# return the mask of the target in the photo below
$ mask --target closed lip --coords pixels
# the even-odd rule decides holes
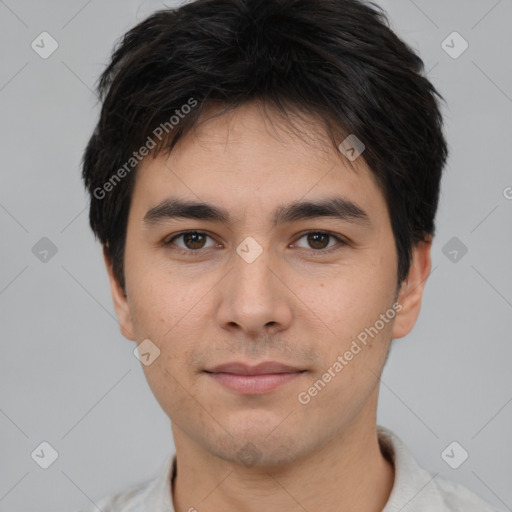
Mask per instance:
[[[273,361],[267,361],[254,365],[249,365],[239,362],[234,362],[222,364],[209,369],[206,369],[205,372],[210,373],[226,373],[240,375],[261,375],[270,374],[293,373],[305,372],[306,370],[281,363]]]

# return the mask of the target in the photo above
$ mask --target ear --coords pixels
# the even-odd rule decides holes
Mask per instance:
[[[431,270],[431,253],[432,237],[430,236],[423,241],[419,242],[413,247],[411,265],[407,279],[402,282],[397,301],[402,306],[395,319],[392,334],[392,338],[400,338],[408,334],[414,326],[419,315],[423,293],[426,282]]]
[[[105,245],[103,248],[103,255],[109,278],[111,291],[114,305],[120,326],[121,333],[129,340],[136,341],[132,322],[127,297],[114,274],[111,261],[107,254]]]

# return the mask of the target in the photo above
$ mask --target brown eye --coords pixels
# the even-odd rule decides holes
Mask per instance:
[[[343,239],[331,233],[322,231],[312,231],[304,234],[299,240],[306,239],[307,246],[301,245],[297,243],[298,246],[303,248],[310,249],[321,252],[328,252],[332,249],[333,251],[341,247],[336,247],[336,245],[341,246],[346,245]]]
[[[327,247],[329,240],[329,235],[322,233],[312,233],[307,235],[307,238],[308,242],[312,248],[317,249],[324,249]]]
[[[198,233],[188,233],[183,235],[183,240],[185,245],[187,249],[201,249],[204,245],[206,237],[202,234]]]
[[[176,235],[164,243],[167,245],[176,245],[177,247],[186,251],[197,251],[209,247],[215,246],[215,242],[214,244],[206,247],[206,243],[207,239],[212,238],[205,233],[194,231],[189,231],[191,232],[186,232]],[[177,243],[178,239],[183,241],[181,243]]]

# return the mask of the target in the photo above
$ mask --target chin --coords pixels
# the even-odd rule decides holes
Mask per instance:
[[[227,462],[238,464],[248,467],[256,467],[269,469],[293,462],[307,451],[302,436],[285,430],[278,433],[275,429],[276,424],[272,427],[258,427],[254,425],[250,428],[232,428],[228,430],[231,436],[224,432],[220,439],[215,440],[211,443],[207,441],[204,447],[214,455]],[[301,440],[302,446],[297,445],[297,440]]]

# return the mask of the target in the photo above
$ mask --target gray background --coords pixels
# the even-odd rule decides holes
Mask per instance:
[[[87,225],[87,201],[79,175],[80,157],[98,116],[93,87],[118,36],[159,6],[161,2],[57,0],[43,2],[0,0],[0,88],[2,161],[0,167],[0,317],[2,333],[0,364],[0,511],[75,511],[101,496],[155,476],[173,447],[169,421],[152,395],[133,351],[135,345],[121,336],[114,314],[100,250]],[[444,112],[451,154],[444,178],[433,257],[433,272],[426,287],[421,316],[414,331],[406,339],[396,340],[382,380],[379,422],[395,431],[425,467],[466,485],[497,506],[512,511],[512,378],[510,368],[512,357],[512,199],[512,177],[510,155],[512,141],[511,0],[390,0],[378,2],[389,12],[393,28],[422,55],[430,77],[448,102]],[[46,60],[34,52],[30,43],[44,30],[58,40],[59,48]],[[30,456],[43,440],[49,442],[60,455],[53,465],[44,471]],[[439,455],[454,440],[469,452],[469,459],[455,471]],[[440,43],[455,30],[469,43],[469,48],[455,60],[446,53]],[[31,250],[43,236],[53,241],[58,252],[43,263]],[[452,236],[458,238],[469,250],[453,262]]]

